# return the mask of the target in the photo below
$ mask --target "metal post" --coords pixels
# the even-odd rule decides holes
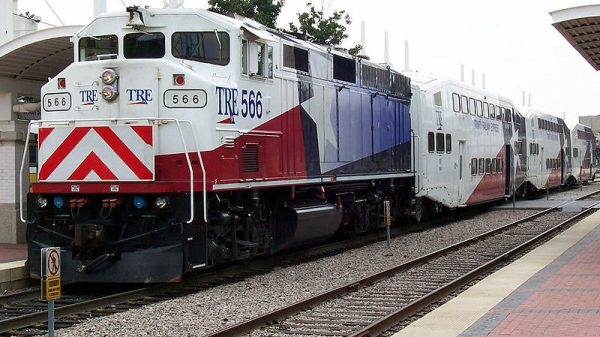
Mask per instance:
[[[516,207],[515,203],[516,205],[516,195],[514,186],[514,182],[513,184],[512,201],[513,207],[513,211],[514,211]]]
[[[387,227],[387,248],[391,250],[391,240],[390,225],[385,226]]]
[[[48,300],[48,337],[55,337],[54,328],[54,300],[50,300],[49,302]]]
[[[389,256],[393,255],[391,251],[391,228],[390,230],[391,224],[391,205],[389,200],[385,200],[384,203],[384,222],[386,226],[387,244],[388,252],[384,255]]]

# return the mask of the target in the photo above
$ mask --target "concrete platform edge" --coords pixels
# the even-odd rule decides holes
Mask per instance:
[[[3,292],[9,290],[13,290],[21,288],[27,286],[30,282],[29,275],[25,267],[25,260],[20,260],[22,261],[17,261],[5,263],[0,263],[0,291]]]
[[[557,258],[593,230],[600,224],[600,212],[595,212],[548,242],[530,252],[518,260],[487,277],[455,298],[411,324],[404,329],[393,335],[393,337],[436,336],[456,336],[462,333],[502,300],[535,274]]]

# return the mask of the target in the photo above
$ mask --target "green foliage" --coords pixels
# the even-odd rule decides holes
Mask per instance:
[[[275,28],[277,17],[278,17],[285,2],[285,0],[215,0],[207,0],[210,6],[208,10],[211,11],[222,14],[235,13],[252,19],[270,28]]]
[[[363,46],[359,44],[357,44],[357,45],[349,49],[348,52],[350,55],[354,56],[358,55],[363,48]]]
[[[348,37],[345,25],[351,24],[350,16],[343,10],[339,11],[334,11],[331,16],[325,17],[323,11],[316,10],[312,3],[308,2],[309,12],[298,13],[298,19],[299,27],[293,23],[289,23],[289,27],[292,32],[305,34],[308,40],[323,45],[331,45],[335,46],[340,45],[343,40]]]

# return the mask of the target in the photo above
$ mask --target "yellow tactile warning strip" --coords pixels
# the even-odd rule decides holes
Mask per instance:
[[[460,334],[536,273],[549,264],[580,240],[600,224],[600,212],[595,212],[556,237],[522,257],[522,258],[494,273],[456,297],[394,335],[392,337],[411,337],[456,336]]]

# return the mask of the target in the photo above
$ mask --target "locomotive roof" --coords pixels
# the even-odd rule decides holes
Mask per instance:
[[[165,25],[160,23],[160,15],[196,15],[224,28],[229,31],[234,31],[242,29],[254,35],[260,39],[270,41],[286,42],[324,54],[328,53],[349,58],[357,58],[347,53],[336,49],[334,47],[317,44],[297,37],[287,32],[269,28],[251,19],[236,14],[233,16],[224,15],[198,8],[147,8],[139,7],[137,10],[148,13],[144,17],[145,27],[154,28],[162,27]],[[105,13],[100,15],[78,32],[76,36],[85,36],[85,30],[96,21],[105,18],[110,18],[119,17],[128,18],[130,14],[126,11]],[[375,63],[365,59],[360,59],[359,63],[365,63],[371,66],[383,69],[388,69],[388,65]],[[390,70],[400,74],[400,72],[390,69]]]

